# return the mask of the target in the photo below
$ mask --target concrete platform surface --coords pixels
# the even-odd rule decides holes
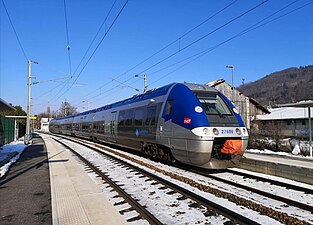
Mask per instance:
[[[276,155],[269,155],[253,153],[245,153],[243,158],[240,161],[239,168],[261,173],[282,177],[293,180],[313,185],[313,160],[306,158],[302,159],[297,157],[287,157]]]
[[[308,158],[304,158],[302,159],[298,157],[288,157],[277,155],[270,155],[264,154],[250,153],[246,152],[244,155],[244,157],[249,158],[255,160],[271,162],[288,165],[291,166],[297,166],[306,168],[313,169],[313,157],[312,159]]]
[[[47,161],[47,153],[42,139],[36,134],[33,139],[33,144],[28,146],[21,155],[18,161],[13,164],[5,176],[0,179],[0,224],[3,225],[52,225],[51,204],[50,179],[49,176],[49,167]]]
[[[73,155],[60,144],[51,139],[49,135],[45,134],[41,134],[45,142],[47,149],[49,161],[50,178],[51,182],[52,214],[53,225],[77,225],[81,224],[104,225],[117,225],[128,224],[102,193],[102,191],[86,173],[73,156]]]

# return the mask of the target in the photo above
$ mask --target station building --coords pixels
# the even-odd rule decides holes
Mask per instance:
[[[270,111],[264,107],[255,100],[251,98],[246,96],[241,92],[235,88],[234,88],[223,79],[221,79],[217,80],[211,81],[205,84],[205,85],[216,88],[218,90],[224,94],[228,99],[230,99],[235,106],[242,118],[244,122],[246,127],[250,130],[252,126],[251,122],[255,119],[257,115],[265,115],[270,113]]]

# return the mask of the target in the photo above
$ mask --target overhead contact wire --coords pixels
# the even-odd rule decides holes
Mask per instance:
[[[163,62],[174,56],[184,50],[185,50],[193,45],[207,37],[212,34],[216,32],[226,26],[240,18],[252,11],[256,9],[268,1],[270,0],[266,0],[253,7],[245,12],[234,18],[222,25],[205,35],[196,40],[179,50],[170,55],[156,63],[144,70],[139,73],[140,74],[142,74],[151,69]]]
[[[144,70],[139,73],[140,74],[142,74],[158,65],[172,57],[184,50],[195,44],[200,41],[212,34],[223,28],[233,22],[247,14],[252,11],[256,9],[265,3],[269,1],[270,0],[265,0],[248,10],[232,19],[220,26],[212,31],[201,37],[189,44],[175,52],[171,54],[165,58],[156,63]],[[224,9],[228,7],[226,5],[226,7]],[[179,38],[178,39],[179,41]]]
[[[66,93],[72,88],[74,84],[81,75],[84,70],[89,63],[92,58],[105,38],[117,20],[123,11],[127,4],[129,0],[126,0],[126,1],[123,6],[120,10],[115,18],[108,29],[105,33],[104,35],[98,44],[95,49],[92,53],[78,75],[67,90],[62,93],[56,100],[57,100]]]
[[[94,37],[90,44],[85,53],[74,72],[75,75],[77,71],[80,66],[88,53],[91,47],[95,41],[98,35],[102,29],[102,28],[106,22],[109,16],[117,1],[118,0],[115,0],[110,9],[107,15],[103,21],[97,32]]]
[[[160,53],[172,45],[186,36],[207,22],[212,19],[219,14],[224,11],[236,2],[239,0],[234,0],[229,4],[203,21],[199,24],[188,31],[179,37],[162,48],[147,58],[137,64],[120,75],[114,78],[115,79],[117,79],[121,77],[139,66],[146,62],[150,59],[156,55]],[[113,82],[114,81],[109,81],[111,82],[106,83],[97,89],[95,90],[100,90],[105,86]],[[84,96],[84,97],[88,96],[93,93],[96,91],[94,91]],[[124,82],[126,82],[125,80]],[[98,94],[97,96],[99,96]]]
[[[68,59],[69,67],[70,75],[72,75],[71,55],[70,50],[71,48],[69,39],[69,35],[68,22],[67,15],[66,0],[62,1],[64,2],[64,9],[65,23],[66,31],[67,45]]]
[[[10,16],[5,4],[4,0],[2,0],[3,5],[6,13],[8,17],[9,21],[14,32],[16,38],[19,44],[21,50],[27,62],[29,60],[23,47],[20,40],[15,28]]]
[[[119,77],[127,73],[136,68],[140,65],[141,65],[156,55],[160,53],[172,45],[186,36],[207,22],[212,19],[219,14],[224,11],[236,2],[239,0],[235,0],[233,1],[222,9],[215,13],[211,16],[210,17],[203,21],[199,24],[188,31],[176,39],[159,50],[144,60],[137,64],[127,71],[125,72],[121,75]]]
[[[275,12],[263,19],[249,27],[245,29],[239,33],[216,45],[200,52],[173,64],[157,71],[153,73],[156,73],[173,66],[183,62],[194,57],[197,57],[187,62],[181,66],[163,76],[151,83],[150,84],[150,85],[155,83],[166,77],[198,59],[203,56],[214,50],[220,46],[232,40],[248,33],[265,25],[269,23],[279,19],[290,14],[307,6],[308,5],[313,3],[313,1],[310,2],[304,5],[290,11],[284,14],[270,20],[266,22],[262,23],[264,21],[278,13],[287,8],[293,4],[299,1],[300,0],[297,0]]]

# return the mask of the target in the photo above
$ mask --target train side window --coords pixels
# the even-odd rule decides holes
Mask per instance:
[[[174,100],[168,100],[166,103],[166,115],[170,115],[172,113],[172,109],[173,103]]]
[[[135,111],[134,117],[135,125],[137,126],[141,126],[143,122],[143,116],[144,108],[137,108]]]
[[[135,110],[127,110],[126,113],[126,118],[125,125],[132,125],[133,111]]]
[[[149,125],[154,126],[156,123],[156,118],[155,120],[156,112],[156,106],[150,106],[152,107],[148,107],[147,110],[147,114],[146,118],[145,125]]]
[[[100,131],[98,132],[103,133],[105,133],[105,121],[101,121],[100,123],[99,121],[99,129]]]
[[[119,126],[123,126],[124,124],[126,111],[120,111],[119,113],[118,120],[118,124]]]

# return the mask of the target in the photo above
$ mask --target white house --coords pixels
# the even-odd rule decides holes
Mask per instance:
[[[41,122],[41,128],[40,130],[44,132],[49,132],[49,123],[51,120],[51,118],[41,118],[40,124]]]
[[[275,127],[279,130],[280,134],[289,137],[308,137],[309,131],[308,108],[299,107],[285,107],[281,108],[275,108],[268,110],[272,113],[265,115],[257,115],[256,120],[259,124],[260,130],[263,130],[264,133],[268,132]],[[313,116],[313,108],[310,108],[311,114]]]

